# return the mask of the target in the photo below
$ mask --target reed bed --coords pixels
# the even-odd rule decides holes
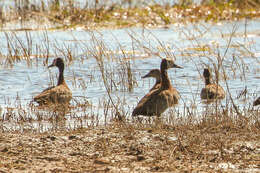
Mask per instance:
[[[85,33],[91,37],[88,44],[84,41],[76,39],[69,45],[60,42],[49,37],[48,32],[44,30],[40,44],[35,42],[30,32],[24,30],[24,36],[18,36],[16,32],[6,32],[5,37],[7,50],[1,57],[3,68],[14,68],[17,63],[25,61],[29,69],[33,66],[40,68],[46,67],[51,58],[61,57],[65,60],[67,69],[70,74],[68,78],[73,89],[79,88],[83,94],[74,96],[69,107],[62,107],[55,105],[45,108],[40,107],[18,94],[15,99],[5,97],[6,107],[1,108],[0,129],[1,133],[0,142],[1,161],[0,170],[5,172],[29,170],[42,171],[109,171],[142,172],[205,171],[210,172],[223,171],[227,172],[242,171],[259,171],[260,121],[258,108],[253,108],[251,103],[254,92],[246,93],[247,74],[251,72],[249,66],[244,60],[244,55],[249,56],[258,64],[258,59],[254,55],[254,48],[247,44],[250,40],[245,40],[245,45],[232,40],[237,33],[236,26],[232,28],[230,34],[224,38],[225,44],[212,43],[204,44],[201,38],[211,30],[205,25],[199,27],[193,25],[194,32],[180,28],[179,32],[182,38],[189,41],[189,46],[184,48],[177,44],[169,44],[162,41],[150,32],[145,30],[140,34],[133,31],[127,31],[133,43],[127,49],[115,38],[116,48],[112,48],[96,33],[89,30]],[[181,92],[182,97],[178,107],[168,110],[161,118],[151,117],[131,118],[132,107],[128,105],[127,95],[134,93],[136,88],[144,85],[140,80],[140,70],[148,70],[139,68],[137,60],[141,59],[149,61],[149,57],[156,58],[171,57],[184,63],[193,62],[200,83],[203,82],[201,69],[208,67],[212,69],[216,83],[220,83],[226,90],[226,99],[222,102],[214,102],[199,109],[198,92],[189,91],[192,96],[189,101]],[[87,87],[94,83],[103,90],[103,96],[95,103],[84,94]],[[232,93],[229,78],[236,78],[245,84],[245,90],[237,93]],[[70,66],[78,62],[79,69],[83,70],[80,65],[86,61],[91,62],[93,66],[80,75]],[[56,76],[50,70],[48,84],[55,85]],[[186,87],[193,89],[188,78],[183,77]],[[238,104],[241,98],[250,104]],[[177,81],[173,84],[177,86],[181,83]],[[247,29],[245,24],[244,35]],[[177,50],[178,55],[172,50]]]
[[[93,0],[78,2],[80,1],[68,0],[64,1],[58,0],[50,0],[46,1],[40,0],[36,1],[22,0],[15,0],[11,6],[6,6],[3,2],[0,7],[0,23],[3,29],[7,29],[9,25],[14,30],[22,30],[55,29],[78,28],[76,27],[90,28],[105,27],[122,28],[135,26],[142,27],[159,27],[157,26],[167,27],[171,24],[204,21],[208,22],[211,21],[216,22],[224,20],[237,20],[247,18],[252,18],[259,17],[259,4],[257,0],[224,1],[215,1],[207,0],[203,1],[199,4],[190,0],[184,0],[171,2],[163,1],[161,3],[144,1],[128,1],[122,0],[114,2],[106,1],[91,1]],[[13,23],[16,27],[8,24]]]
[[[145,56],[178,58],[172,50],[175,49],[179,52],[183,62],[194,62],[198,75],[202,73],[201,69],[208,66],[213,71],[216,83],[221,83],[226,88],[227,96],[224,104],[217,102],[206,107],[204,111],[206,115],[197,108],[198,95],[192,95],[192,100],[186,101],[182,97],[181,102],[182,106],[172,110],[169,114],[167,123],[174,124],[179,117],[194,117],[198,118],[197,114],[201,114],[206,117],[209,114],[216,115],[216,118],[224,113],[232,117],[237,115],[246,117],[253,112],[258,113],[254,111],[251,104],[241,107],[237,101],[242,97],[246,100],[257,96],[256,93],[248,93],[252,96],[243,94],[243,90],[236,93],[236,95],[230,91],[230,87],[228,81],[231,78],[238,78],[245,83],[245,92],[246,90],[247,75],[249,68],[242,57],[249,52],[258,64],[257,60],[253,55],[252,48],[247,46],[241,46],[241,43],[232,42],[232,39],[236,33],[236,26],[234,26],[231,32],[230,36],[226,37],[226,45],[223,52],[223,47],[215,43],[206,45],[199,40],[200,36],[195,34],[187,33],[188,31],[183,30],[179,32],[185,39],[190,40],[192,47],[183,49],[174,44],[170,48],[167,43],[162,42],[154,35],[148,32],[154,39],[152,43],[145,34],[141,34],[131,31],[127,31],[129,36],[132,40],[132,45],[129,50],[124,50],[124,48],[116,38],[117,50],[111,49],[101,38],[90,31],[86,33],[91,37],[90,44],[75,40],[72,44],[68,45],[61,44],[54,39],[51,43],[47,32],[43,32],[42,36],[44,41],[40,43],[34,43],[30,32],[25,31],[21,38],[15,32],[7,33],[5,35],[8,50],[6,55],[2,55],[3,65],[4,68],[13,67],[16,62],[25,61],[28,67],[36,66],[41,67],[42,65],[47,66],[50,57],[52,58],[61,56],[65,58],[68,69],[73,74],[69,78],[72,82],[72,87],[79,88],[83,91],[86,90],[87,86],[95,82],[99,85],[100,88],[105,88],[104,93],[106,96],[100,100],[97,106],[92,103],[84,96],[74,96],[73,102],[66,115],[74,117],[79,120],[81,116],[96,122],[99,117],[105,116],[106,124],[115,117],[124,117],[124,120],[128,121],[132,119],[129,115],[131,114],[132,107],[125,107],[127,104],[127,98],[119,95],[123,93],[130,93],[141,84],[136,80],[140,79],[140,74],[134,62],[140,58],[140,54],[145,54]],[[6,108],[2,117],[3,122],[13,116],[13,120],[20,121],[42,120],[42,117],[49,117],[45,115],[43,116],[35,112],[35,105],[29,102],[23,105],[23,101],[18,94],[17,97],[11,104],[6,97],[6,104],[16,106],[13,108]],[[89,72],[89,80],[85,80],[81,77],[77,77],[74,70],[70,69],[70,65],[76,61],[87,61],[94,58],[96,65]],[[207,32],[211,28],[194,26],[195,33],[199,34]],[[50,72],[49,78],[51,86],[55,85],[56,76]],[[257,116],[253,116],[249,123],[258,123]],[[78,48],[83,54],[77,54]],[[170,116],[174,113],[178,118]],[[78,117],[76,112],[82,112]],[[233,54],[236,50],[240,54]],[[213,107],[213,111],[208,111]],[[194,61],[195,57],[199,60]],[[20,116],[20,112],[24,112]],[[189,81],[186,82],[189,86]],[[35,113],[38,116],[34,117]],[[227,63],[229,67],[225,66]],[[21,118],[14,118],[16,116]],[[198,122],[193,120],[192,122]]]

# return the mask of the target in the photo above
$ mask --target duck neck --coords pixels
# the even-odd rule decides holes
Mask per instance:
[[[156,85],[160,83],[161,83],[161,76],[157,77],[156,78],[156,84],[155,82]]]
[[[205,85],[207,85],[211,84],[211,80],[210,77],[206,77],[205,80]]]
[[[64,73],[64,66],[60,66],[62,67],[59,67],[59,73],[58,84],[56,85],[60,85],[65,83],[64,76],[63,71]]]
[[[161,68],[161,86],[162,88],[167,89],[171,87],[171,85],[170,81],[168,77],[167,69],[163,68]]]

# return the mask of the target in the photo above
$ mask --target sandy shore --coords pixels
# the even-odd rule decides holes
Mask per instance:
[[[232,129],[231,127],[222,126],[199,128],[187,128],[173,127],[163,124],[152,125],[148,126],[136,125],[128,123],[115,122],[105,127],[98,127],[66,132],[56,132],[37,134],[27,132],[23,133],[0,133],[0,172],[181,172],[185,171],[204,172],[260,172],[260,135],[259,130]]]

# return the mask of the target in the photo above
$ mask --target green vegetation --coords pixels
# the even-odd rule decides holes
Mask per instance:
[[[96,2],[95,6],[91,7],[79,5],[72,0],[62,2],[59,0],[41,1],[41,3],[33,4],[26,0],[16,1],[14,9],[11,7],[1,11],[0,18],[1,25],[4,26],[6,23],[15,21],[24,22],[32,20],[39,24],[47,21],[58,26],[53,28],[68,28],[81,25],[87,28],[114,27],[120,28],[121,27],[138,26],[157,27],[155,26],[167,25],[179,22],[188,23],[186,22],[209,21],[217,22],[223,20],[238,20],[244,18],[252,18],[260,16],[260,11],[259,13],[260,6],[257,0],[222,1],[212,0],[206,0],[199,4],[194,4],[190,1],[180,1],[176,4],[170,5],[168,3],[162,4],[155,4],[147,5],[144,1],[135,6],[130,6],[131,2],[125,1],[113,4],[107,4],[104,2],[94,1]],[[1,9],[5,9],[2,6]]]

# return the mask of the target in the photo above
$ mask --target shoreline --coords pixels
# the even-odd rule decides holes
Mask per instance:
[[[166,125],[159,122],[154,124],[146,125],[136,123],[135,125],[124,122],[115,121],[105,127],[96,127],[67,132],[53,132],[40,134],[28,133],[2,133],[0,139],[1,164],[0,165],[0,170],[4,172],[24,172],[29,171],[43,172],[47,171],[54,172],[92,172],[96,171],[107,172],[152,172],[199,171],[214,172],[218,171],[231,172],[258,172],[260,169],[260,136],[259,129],[254,129],[238,128],[228,124],[208,125],[199,127],[186,125],[187,127]]]
[[[112,6],[111,9],[102,8],[98,9],[82,9],[78,7],[71,6],[58,6],[56,10],[52,9],[48,9],[40,10],[40,7],[31,9],[28,7],[20,12],[15,10],[5,12],[0,19],[1,30],[7,31],[13,26],[19,23],[22,26],[13,30],[21,31],[48,30],[71,29],[81,27],[87,30],[111,29],[119,29],[132,27],[149,28],[165,28],[175,24],[181,24],[196,23],[201,21],[217,23],[223,21],[236,21],[246,19],[254,19],[260,17],[260,7],[251,8],[253,7],[244,8],[243,10],[231,4],[192,5],[184,6],[178,5],[168,6],[164,6],[156,4],[156,5],[147,6],[139,8],[123,8],[119,6]],[[68,7],[72,8],[68,11],[66,11]],[[5,26],[9,25],[9,27]]]

